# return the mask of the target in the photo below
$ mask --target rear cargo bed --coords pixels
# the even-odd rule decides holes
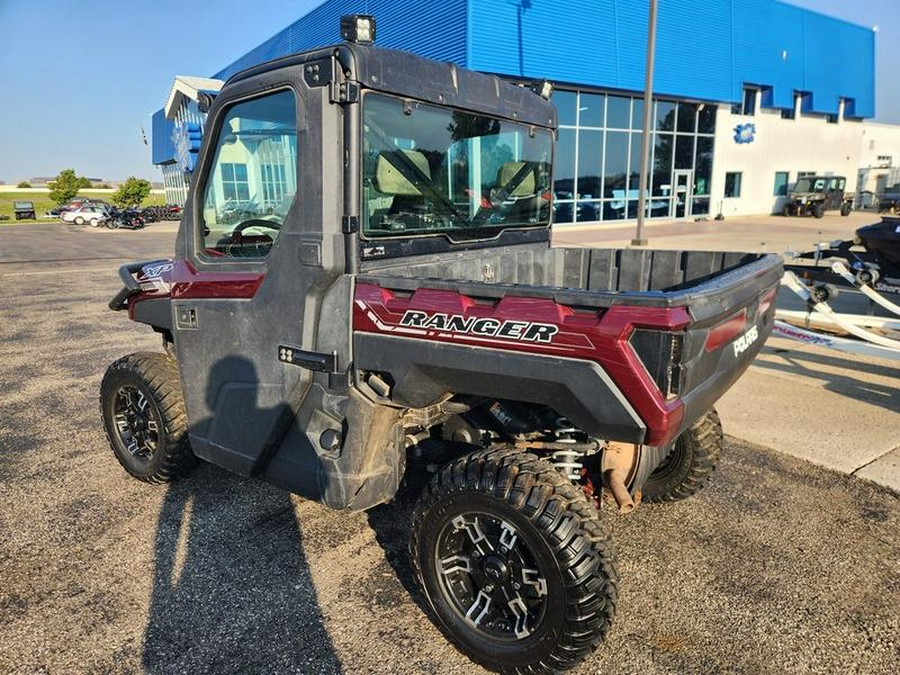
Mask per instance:
[[[774,255],[724,252],[615,249],[548,248],[545,244],[486,251],[482,250],[388,261],[366,263],[358,279],[359,283],[371,283],[399,290],[415,290],[421,287],[456,290],[465,295],[488,297],[502,297],[507,295],[548,296],[563,304],[587,307],[606,307],[616,304],[651,306],[693,305],[698,311],[712,295],[718,296],[730,286],[746,286],[751,279],[762,277],[780,278],[780,258]]]

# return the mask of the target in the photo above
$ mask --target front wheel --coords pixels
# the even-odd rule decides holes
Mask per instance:
[[[118,360],[108,368],[101,383],[100,404],[106,433],[115,456],[126,471],[137,479],[152,483],[168,482],[187,474],[198,461],[188,445],[187,418],[175,361],[162,353],[136,353]]]
[[[815,218],[820,219],[824,217],[825,213],[825,209],[824,204],[820,203],[816,203],[813,208],[813,214]]]
[[[83,225],[85,221],[84,220],[83,218],[79,216],[74,219],[74,223],[77,225]]]
[[[609,628],[615,610],[618,580],[614,553],[597,511],[582,492],[549,463],[516,450],[490,450],[471,454],[445,467],[432,481],[415,509],[411,541],[411,556],[416,575],[444,634],[473,660],[489,668],[508,673],[555,672],[573,667],[599,646]]]
[[[650,502],[671,502],[685,499],[693,495],[703,487],[718,463],[724,443],[724,437],[720,420],[714,407],[701,417],[676,439],[666,458],[651,474],[642,488],[643,499]]]

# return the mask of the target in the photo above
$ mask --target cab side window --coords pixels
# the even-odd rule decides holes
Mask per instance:
[[[215,159],[206,179],[198,222],[201,256],[211,260],[266,257],[277,240],[284,220],[296,196],[297,176],[297,131],[295,94],[288,89],[276,93],[235,104],[227,110],[216,142]]]

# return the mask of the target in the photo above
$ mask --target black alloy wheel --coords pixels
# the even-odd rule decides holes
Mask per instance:
[[[508,673],[550,673],[574,667],[600,644],[609,628],[615,610],[618,581],[613,550],[596,510],[582,491],[546,461],[520,451],[503,449],[476,452],[446,466],[432,481],[415,509],[411,541],[411,556],[415,573],[444,634],[473,660],[493,670]]]
[[[187,474],[197,461],[190,448],[188,441],[185,410],[175,362],[165,354],[139,353],[119,359],[108,368],[101,384],[100,399],[101,411],[108,440],[115,456],[128,473],[140,480],[153,483],[166,482]]]
[[[547,607],[547,580],[542,575],[535,553],[516,527],[505,519],[486,513],[468,512],[455,517],[445,524],[437,539],[435,561],[444,598],[468,624],[495,639],[508,640],[525,638],[541,626]]]

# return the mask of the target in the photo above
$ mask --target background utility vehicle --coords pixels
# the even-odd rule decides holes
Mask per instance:
[[[666,251],[563,249],[548,246],[555,109],[542,95],[493,77],[352,41],[256,66],[230,78],[212,105],[173,259],[127,265],[119,271],[125,286],[110,304],[161,333],[165,352],[132,354],[110,365],[102,383],[101,409],[112,448],[125,469],[140,480],[160,482],[183,476],[199,457],[245,476],[256,476],[338,509],[364,510],[394,498],[409,467],[438,467],[413,513],[411,562],[440,627],[472,660],[505,672],[549,672],[572,667],[601,643],[615,611],[618,579],[614,554],[598,509],[604,490],[626,511],[639,499],[663,501],[685,498],[700,487],[718,459],[723,435],[712,405],[750,363],[770,331],[781,264],[778,256]],[[345,21],[347,34],[371,29],[367,18]],[[234,218],[233,199],[257,205]]]
[[[842,216],[848,216],[852,209],[853,197],[845,195],[846,178],[838,176],[807,176],[799,179],[790,193],[788,202],[783,207],[783,216],[806,215],[811,215],[821,219],[827,211],[839,210]]]

